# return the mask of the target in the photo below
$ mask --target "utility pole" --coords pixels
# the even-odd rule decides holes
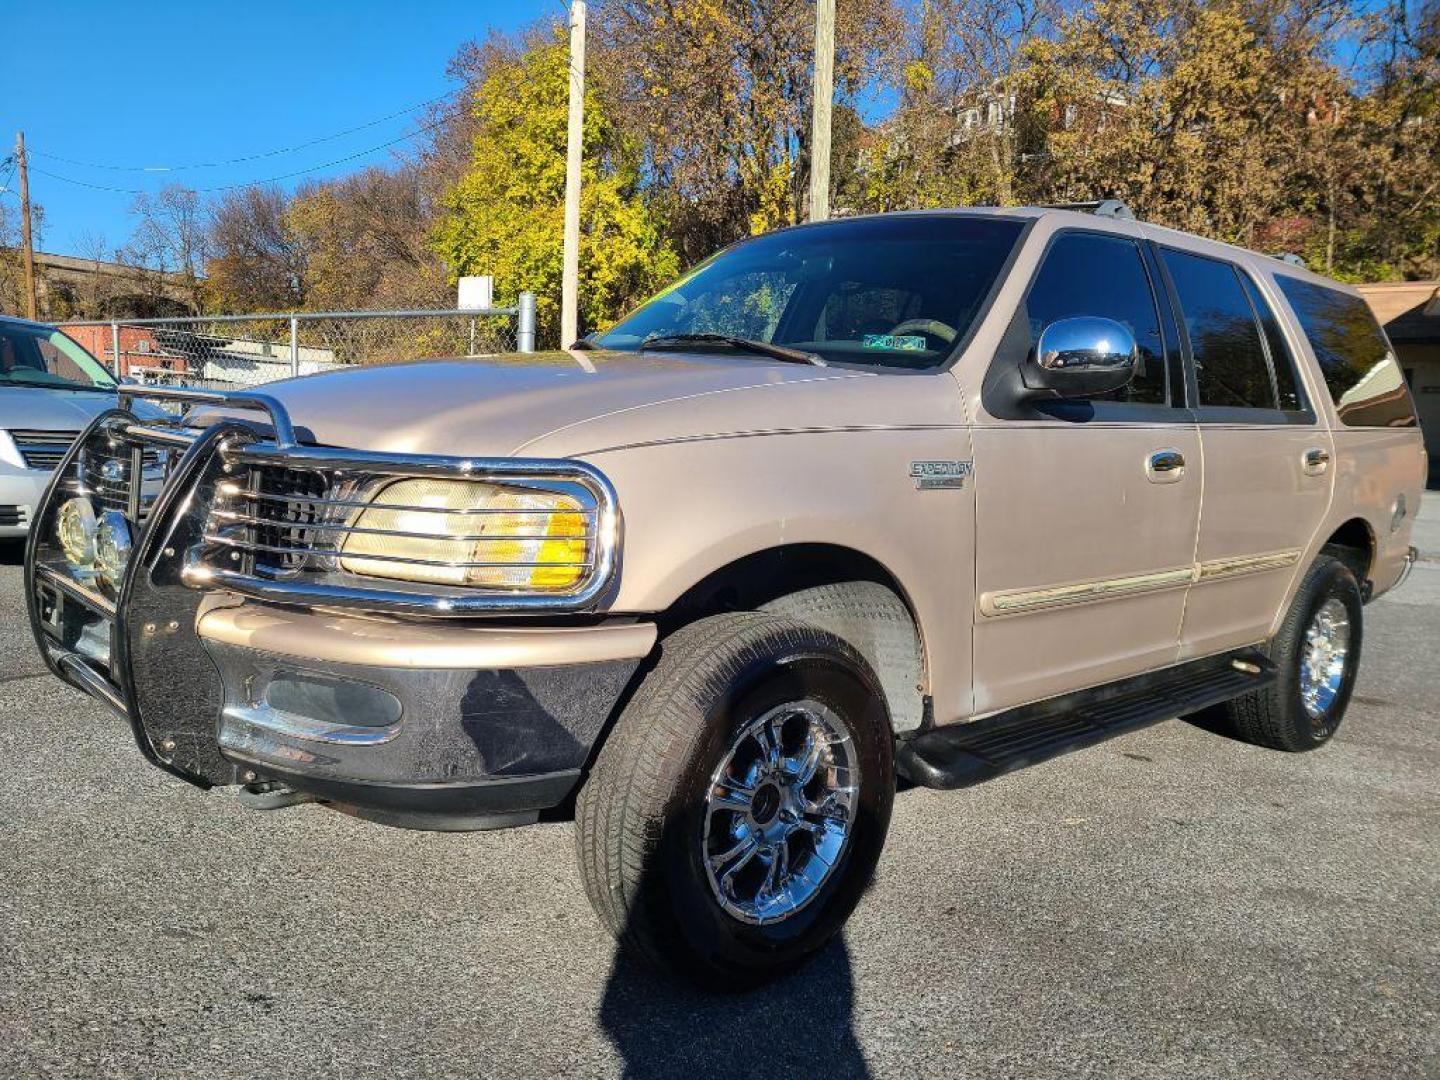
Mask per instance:
[[[810,221],[827,220],[830,215],[831,139],[835,46],[835,0],[816,0],[815,47],[811,134],[810,191]]]
[[[570,8],[569,92],[562,272],[561,347],[567,348],[578,338],[578,287],[582,156],[583,152],[585,33],[586,4],[582,0],[572,0]]]
[[[22,220],[21,224],[24,259],[27,317],[32,320],[37,318],[37,300],[28,176],[28,165],[23,132],[17,132],[15,153],[18,170]]]

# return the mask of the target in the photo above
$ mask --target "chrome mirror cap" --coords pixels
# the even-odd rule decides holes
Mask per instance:
[[[1137,342],[1129,329],[1117,321],[1100,317],[1082,316],[1057,320],[1044,327],[1037,341],[1032,366],[1024,382],[1033,390],[1048,391],[1058,397],[1084,397],[1112,392],[1126,386],[1138,373],[1140,360]]]
[[[1037,363],[1048,371],[1125,371],[1132,375],[1139,365],[1138,346],[1130,330],[1117,321],[1105,318],[1084,316],[1064,319],[1051,323],[1042,330],[1037,346]]]

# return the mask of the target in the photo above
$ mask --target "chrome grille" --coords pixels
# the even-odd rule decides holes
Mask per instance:
[[[207,539],[228,549],[231,562],[243,562],[247,572],[260,572],[285,577],[305,569],[310,557],[328,554],[318,529],[330,519],[326,497],[331,485],[322,473],[275,467],[251,467],[244,482],[226,481],[219,485],[207,528]]]
[[[58,466],[61,460],[80,433],[75,430],[11,429],[10,435],[27,467],[34,469],[52,470]]]
[[[25,508],[17,505],[0,505],[0,527],[15,527],[26,524],[26,517]]]

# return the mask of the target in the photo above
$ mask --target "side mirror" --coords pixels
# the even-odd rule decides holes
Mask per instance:
[[[1039,336],[1032,358],[1023,367],[1023,381],[1031,396],[1049,396],[1065,398],[1083,398],[1112,392],[1127,385],[1139,371],[1139,352],[1134,336],[1124,325],[1111,319],[1084,316],[1058,320],[1046,326]]]

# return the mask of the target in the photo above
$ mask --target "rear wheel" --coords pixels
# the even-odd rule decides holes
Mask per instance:
[[[1337,558],[1322,554],[1306,573],[1271,647],[1271,657],[1279,672],[1273,685],[1235,699],[1223,707],[1230,726],[1241,739],[1273,749],[1300,751],[1318,748],[1331,738],[1342,720],[1351,695],[1359,663],[1363,632],[1363,607],[1359,588],[1352,570]]]
[[[604,746],[577,804],[577,847],[591,905],[621,941],[661,967],[711,986],[750,986],[793,970],[838,932],[871,878],[886,832],[895,785],[888,717],[874,676],[859,654],[834,635],[776,616],[740,612],[700,620],[665,639],[659,660],[635,695]]]

